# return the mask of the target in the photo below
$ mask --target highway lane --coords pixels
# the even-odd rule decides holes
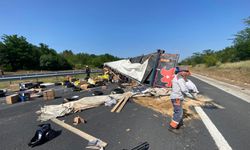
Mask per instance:
[[[103,106],[67,116],[59,119],[61,119],[72,125],[73,116],[79,115],[87,119],[88,123],[76,127],[103,140],[104,141],[109,143],[107,149],[118,150],[125,148],[129,149],[141,142],[148,141],[152,150],[180,149],[201,150],[199,149],[209,150],[218,149],[211,136],[201,120],[193,120],[189,122],[185,122],[186,127],[182,129],[180,135],[173,134],[167,131],[167,125],[171,118],[169,117],[165,117],[149,109],[140,106],[134,103],[128,103],[120,114],[109,113],[111,108]],[[227,93],[208,84],[193,78],[191,78],[197,85],[201,93],[211,98],[217,103],[226,108],[224,109],[203,109],[233,149],[249,149],[250,145],[249,127],[250,123],[249,114],[249,104]],[[15,104],[10,106],[4,105],[0,106],[0,129],[1,127],[0,141],[1,149],[6,150],[18,149],[23,150],[29,149],[27,143],[33,135],[36,128],[39,123],[36,121],[37,117],[35,113],[39,108],[45,104],[58,104],[62,103],[62,98],[71,95],[91,96],[91,93],[85,92],[75,92],[73,93],[68,92],[61,94],[63,97],[52,101],[44,101],[41,99],[24,103]],[[44,150],[53,149],[63,150],[74,149],[84,149],[87,144],[87,141],[50,122],[55,129],[62,130],[62,134],[57,138],[34,149]],[[159,116],[155,118],[154,113]],[[130,129],[130,131],[125,130]]]
[[[205,150],[217,149],[216,145],[208,132],[200,120],[194,120],[190,122],[186,122],[186,127],[181,129],[181,134],[176,135],[168,131],[167,128],[170,117],[166,117],[147,108],[142,107],[135,103],[129,102],[125,106],[121,113],[117,114],[115,113],[110,113],[111,108],[103,106],[96,108],[87,110],[79,113],[73,114],[60,118],[61,119],[72,125],[73,116],[79,115],[87,119],[87,124],[82,124],[75,127],[99,138],[108,143],[107,150],[115,150],[130,149],[140,143],[148,141],[152,150],[180,149],[199,150],[201,147]],[[23,150],[32,149],[27,146],[28,142],[34,134],[38,124],[41,123],[36,121],[37,117],[35,113],[42,105],[58,104],[62,103],[63,98],[71,95],[90,96],[91,92],[75,92],[71,93],[69,92],[57,93],[57,95],[61,95],[63,97],[52,101],[44,101],[40,98],[33,101],[11,105],[4,105],[0,106],[0,126],[1,130],[0,139],[0,145],[2,150]],[[58,130],[62,130],[62,134],[58,137],[40,146],[33,148],[40,150],[47,150],[51,149],[56,150],[70,150],[68,149],[80,150],[84,149],[87,144],[87,141],[49,121],[54,129]],[[112,87],[109,87],[105,93],[109,93]],[[156,114],[159,117],[155,117]]]
[[[250,147],[250,141],[249,143],[250,135],[250,104],[245,101],[230,94],[222,90],[217,88],[197,79],[193,78],[190,79],[198,86],[201,93],[202,94],[207,96],[214,100],[216,103],[226,108],[224,109],[203,109],[208,116],[224,137],[232,148],[232,149],[239,150],[248,150]]]

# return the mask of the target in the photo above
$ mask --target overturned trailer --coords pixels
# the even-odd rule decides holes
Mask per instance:
[[[143,84],[147,84],[153,87],[171,87],[171,81],[173,78],[175,68],[178,62],[179,56],[178,54],[168,54],[163,50],[157,50],[157,52],[146,55],[135,57],[134,58],[126,59],[110,62],[104,63],[104,66],[110,67],[112,69],[129,78],[137,81]]]

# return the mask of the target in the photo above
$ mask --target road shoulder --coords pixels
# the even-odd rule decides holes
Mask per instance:
[[[241,99],[249,103],[250,103],[250,90],[242,88],[238,86],[230,84],[220,81],[201,75],[197,74],[195,74],[193,72],[192,76],[207,83],[220,89]]]

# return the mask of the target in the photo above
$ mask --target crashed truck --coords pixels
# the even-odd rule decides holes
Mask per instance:
[[[166,51],[162,50],[157,50],[157,52],[132,58],[124,59],[116,61],[104,63],[104,66],[109,67],[110,69],[115,71],[126,77],[136,81],[142,84],[148,85],[152,87],[171,87],[171,81],[173,78],[175,70],[175,68],[178,62],[179,56],[179,54],[169,54],[164,52]]]

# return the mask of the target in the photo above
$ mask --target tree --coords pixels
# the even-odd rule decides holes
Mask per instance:
[[[0,59],[0,63],[3,64],[3,68],[10,71],[20,69],[28,69],[33,67],[34,62],[31,62],[34,60],[32,55],[31,55],[33,52],[31,43],[30,45],[23,36],[18,37],[17,35],[3,35],[2,38],[3,42],[1,42],[1,49],[0,54],[1,52]]]
[[[238,59],[239,60],[246,60],[250,59],[250,17],[248,17],[248,18],[244,20],[244,22],[246,26],[246,28],[238,32],[235,36],[234,42],[236,50],[236,56]]]
[[[249,40],[250,40],[250,17],[249,17],[245,19],[244,18],[244,22],[246,26],[246,28],[240,31],[236,34],[235,33],[235,37],[234,41],[235,45],[246,42]]]
[[[26,38],[22,36],[14,35],[3,35],[2,38],[3,41],[0,41],[0,65],[1,69],[8,71],[14,71],[20,69],[30,70],[28,69],[38,70],[42,69],[49,70],[59,70],[72,69],[72,65],[75,68],[82,69],[84,65],[88,65],[97,67],[101,66],[104,62],[118,60],[118,58],[111,55],[110,54],[98,55],[83,53],[74,54],[71,50],[66,50],[59,54],[55,50],[51,48],[47,45],[43,43],[41,43],[37,46],[27,42]]]
[[[59,55],[47,54],[40,56],[40,67],[45,70],[57,70],[68,69],[72,69],[71,65],[65,60],[67,59],[65,59]]]

